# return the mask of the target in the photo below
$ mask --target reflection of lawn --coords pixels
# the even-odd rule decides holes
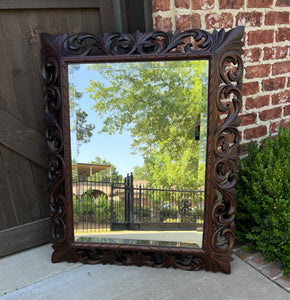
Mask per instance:
[[[116,233],[116,231],[112,231],[109,229],[77,229],[79,230],[74,230],[74,234],[76,235],[80,235],[90,233],[96,234],[99,233]]]
[[[180,220],[178,218],[172,219],[174,218],[168,218],[164,220],[163,223],[180,223]],[[203,220],[202,219],[198,219],[197,218],[196,223],[201,224],[203,223]],[[187,224],[187,223],[185,223],[183,224]],[[188,225],[189,224],[191,223],[188,223]]]

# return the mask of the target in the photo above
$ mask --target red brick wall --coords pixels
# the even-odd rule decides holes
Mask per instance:
[[[152,0],[153,12],[153,24],[154,30],[185,30],[191,28],[201,28],[209,31],[223,27],[227,29],[240,25],[245,26],[244,47],[245,53],[243,57],[245,70],[244,74],[243,99],[243,107],[241,113],[242,122],[239,128],[241,133],[242,143],[247,143],[251,140],[259,141],[267,137],[271,132],[274,136],[280,124],[286,127],[290,121],[290,52],[289,46],[290,36],[289,16],[290,10],[290,0]]]

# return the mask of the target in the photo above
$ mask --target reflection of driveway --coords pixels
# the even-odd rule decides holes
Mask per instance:
[[[121,231],[116,232],[101,233],[87,234],[76,234],[74,238],[87,236],[88,237],[116,238],[134,239],[141,240],[167,241],[184,242],[192,242],[197,243],[201,248],[202,244],[202,238],[203,234],[202,232],[192,231],[148,231]]]

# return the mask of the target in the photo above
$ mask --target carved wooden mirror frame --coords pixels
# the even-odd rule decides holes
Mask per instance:
[[[236,162],[238,158],[239,134],[237,127],[239,123],[238,114],[241,108],[242,98],[241,94],[243,67],[241,56],[242,52],[244,27],[238,27],[227,32],[223,30],[210,32],[194,29],[183,32],[167,33],[159,31],[150,33],[91,35],[93,34],[77,34],[72,36],[62,35],[52,36],[46,33],[42,34],[42,50],[43,64],[42,75],[44,86],[44,98],[46,129],[45,133],[49,151],[49,180],[50,190],[49,203],[51,214],[51,232],[54,251],[52,257],[53,262],[67,261],[74,262],[112,264],[180,268],[186,270],[196,270],[203,269],[230,273],[231,249],[234,243],[234,228],[235,208]],[[205,192],[205,215],[202,248],[169,247],[159,246],[74,242],[71,163],[69,103],[68,92],[68,63],[123,62],[162,60],[185,60],[187,59],[207,59],[209,63],[208,116]]]

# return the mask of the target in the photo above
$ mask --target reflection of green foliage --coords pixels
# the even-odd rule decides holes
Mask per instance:
[[[180,157],[173,160],[171,154],[167,150],[166,146],[162,143],[159,149],[156,148],[152,150],[151,156],[145,159],[145,163],[150,175],[150,182],[155,186],[161,186],[165,188],[175,187],[178,188],[195,188],[199,185],[198,176],[198,157],[194,151],[190,148],[184,150],[180,156]],[[196,148],[198,152],[198,144]]]
[[[150,178],[150,174],[147,167],[145,166],[135,166],[133,170],[134,178],[136,180],[149,180]]]
[[[114,209],[113,213],[114,215],[114,220],[117,222],[124,222],[125,220],[125,205],[123,201],[117,201],[115,202],[114,203],[114,207],[113,205]]]
[[[160,221],[162,222],[166,221],[165,222],[169,221],[167,219],[177,219],[178,217],[178,206],[174,206],[170,207],[161,207],[159,211]],[[175,220],[175,222],[179,222],[176,220]]]
[[[204,177],[199,181],[198,176],[199,142],[195,140],[195,124],[201,121],[201,112],[206,115],[207,99],[207,90],[203,88],[207,82],[208,61],[173,61],[169,62],[150,62],[118,64],[97,64],[90,67],[97,71],[104,77],[103,81],[96,82],[91,80],[87,89],[91,98],[96,101],[95,109],[104,120],[104,125],[101,131],[111,134],[120,133],[125,129],[130,131],[133,138],[132,148],[143,155],[145,162],[145,170],[138,170],[155,184],[169,187],[174,186],[195,188],[203,184]]]
[[[88,143],[93,133],[92,131],[95,129],[95,125],[91,123],[90,124],[86,124],[88,114],[84,111],[79,108],[75,111],[76,117],[76,126],[75,124],[76,132],[76,138],[78,143],[82,142],[83,143]]]
[[[110,204],[106,196],[102,194],[96,198],[94,198],[92,192],[88,190],[88,192],[81,196],[75,196],[74,194],[73,201],[74,221],[76,224],[82,221],[88,221],[95,222],[101,224],[108,223],[110,220]]]
[[[103,159],[99,158],[101,157],[96,156],[94,160],[90,162],[93,164],[106,165],[110,165],[110,168],[105,169],[100,172],[93,175],[94,176],[89,177],[89,180],[94,181],[110,181],[110,178],[112,182],[123,182],[123,177],[117,170],[116,166],[110,163],[110,161]]]
[[[150,208],[148,207],[142,206],[141,209],[140,209],[139,205],[134,205],[134,215],[137,219],[148,218],[150,217]]]
[[[80,65],[69,65],[69,91],[70,113],[70,117],[72,121],[71,127],[71,131],[76,133],[76,138],[78,146],[77,149],[83,143],[87,143],[89,142],[95,128],[95,125],[91,123],[87,124],[87,118],[88,114],[83,110],[79,106],[81,105],[79,103],[82,97],[83,93],[77,91],[73,78],[74,72],[80,69]]]

